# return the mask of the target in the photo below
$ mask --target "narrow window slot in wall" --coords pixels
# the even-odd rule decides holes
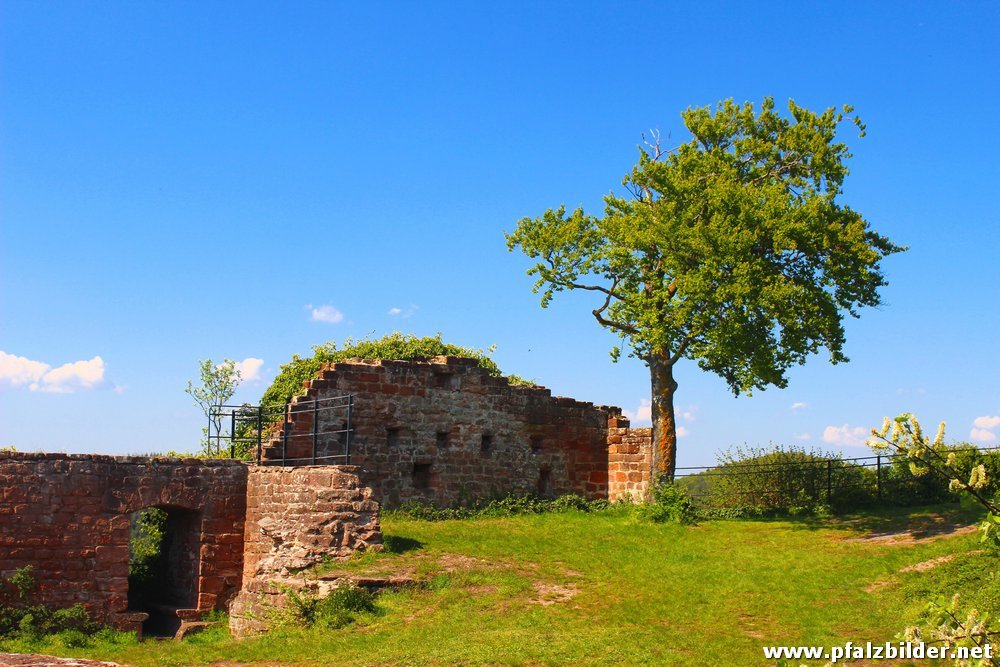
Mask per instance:
[[[530,445],[532,453],[536,454],[541,452],[542,448],[543,438],[540,436],[532,436],[530,439]]]
[[[413,487],[416,489],[428,489],[431,485],[431,473],[432,463],[414,463],[412,477]]]
[[[448,448],[450,443],[450,433],[447,431],[438,431],[436,434],[436,445],[439,450]]]
[[[400,427],[387,427],[386,430],[386,440],[387,446],[391,447],[395,447],[399,445],[400,437]]]
[[[490,454],[493,448],[493,438],[492,434],[485,433],[481,435],[481,445],[480,449],[482,454],[486,455]]]

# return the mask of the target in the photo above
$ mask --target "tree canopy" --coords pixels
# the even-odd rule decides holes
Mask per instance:
[[[816,113],[788,101],[788,115],[778,114],[770,97],[757,108],[751,103],[720,102],[716,107],[689,108],[681,114],[691,139],[667,150],[656,134],[640,149],[638,163],[622,180],[628,195],[607,194],[602,218],[562,207],[520,220],[506,242],[539,262],[529,269],[544,308],[558,291],[589,290],[600,298],[592,312],[597,322],[626,340],[630,353],[650,365],[656,468],[671,476],[677,451],[673,412],[674,364],[685,358],[722,377],[735,394],[787,384],[786,371],[825,347],[833,363],[845,361],[843,315],[858,316],[859,307],[880,305],[879,288],[887,284],[879,266],[883,257],[904,249],[873,230],[861,214],[840,201],[850,153],[846,144],[837,140],[837,129],[852,112],[850,106]],[[866,128],[857,117],[851,118],[863,137]]]

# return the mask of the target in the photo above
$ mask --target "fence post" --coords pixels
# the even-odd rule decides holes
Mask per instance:
[[[235,431],[236,423],[236,410],[234,407],[231,412],[230,448],[230,459],[235,458],[235,443],[236,435]]]
[[[257,409],[257,427],[256,460],[257,464],[260,465],[262,454],[262,433],[261,435],[262,427],[262,415],[263,407],[261,404]]]
[[[316,465],[316,455],[318,431],[318,399],[314,399],[313,406],[312,442],[312,465]]]
[[[345,465],[350,465],[350,457],[351,437],[353,429],[352,424],[353,394],[348,394],[348,401],[347,424],[347,431],[345,439]]]
[[[876,483],[877,499],[881,500],[882,498],[881,468],[882,468],[881,456],[880,453],[877,457],[876,478]]]
[[[282,465],[283,467],[287,465],[286,461],[287,453],[288,429],[291,425],[291,421],[289,407],[289,403],[286,402],[285,411],[285,419],[282,425]]]
[[[826,463],[826,475],[827,497],[827,501],[829,505],[831,503],[832,493],[832,460],[828,459]]]

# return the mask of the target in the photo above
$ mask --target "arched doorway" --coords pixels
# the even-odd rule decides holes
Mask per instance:
[[[180,625],[183,611],[197,608],[200,538],[200,514],[190,510],[168,506],[152,506],[137,511],[130,514],[129,575],[128,607],[130,611],[145,612],[150,616],[143,624],[143,635],[169,636],[174,634]]]

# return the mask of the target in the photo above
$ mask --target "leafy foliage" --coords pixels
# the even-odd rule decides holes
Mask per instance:
[[[299,590],[286,589],[286,599],[288,604],[286,617],[280,620],[286,624],[303,625],[307,627],[316,626],[331,629],[337,629],[347,626],[355,620],[355,615],[359,613],[375,614],[378,610],[375,601],[375,597],[369,590],[353,585],[343,585],[336,588],[327,596],[320,598],[311,590],[307,588]]]
[[[704,499],[705,510],[715,516],[720,509],[747,517],[781,515],[822,514],[832,507],[839,510],[850,509],[870,504],[874,493],[874,481],[863,467],[841,460],[833,454],[794,447],[786,448],[780,446],[772,449],[752,448],[747,449],[737,448],[720,454],[718,466],[695,478],[702,483],[699,491]],[[695,480],[684,479],[685,486],[691,486]]]
[[[680,485],[668,481],[662,480],[653,487],[652,502],[637,506],[636,511],[641,517],[657,523],[669,523],[692,524],[696,522],[697,514],[694,502]]]
[[[476,359],[479,365],[491,375],[498,377],[503,375],[496,363],[489,356],[493,348],[486,351],[449,344],[443,341],[440,333],[433,337],[419,337],[398,332],[394,332],[378,339],[345,340],[341,349],[334,341],[312,347],[315,355],[305,358],[294,355],[289,363],[281,366],[280,372],[262,396],[261,404],[266,406],[283,405],[297,395],[304,393],[303,383],[315,377],[323,365],[355,359],[374,360],[423,360],[442,355],[465,357]],[[530,385],[535,383],[510,374],[507,379],[513,384]]]
[[[952,451],[944,443],[945,423],[941,422],[933,440],[924,433],[921,425],[915,416],[909,413],[904,413],[891,420],[886,417],[881,428],[872,429],[872,435],[867,444],[876,451],[894,451],[907,458],[911,473],[916,476],[933,475],[948,481],[950,492],[966,494],[990,513],[981,526],[983,542],[1000,548],[1000,502],[990,497],[999,495],[995,477],[988,471],[986,463],[977,461],[976,454],[966,451]],[[991,455],[989,459],[991,467],[998,465]]]
[[[32,640],[48,635],[66,633],[67,642],[98,630],[100,626],[93,621],[81,603],[62,609],[52,609],[46,605],[32,602],[31,597],[37,583],[33,573],[33,569],[30,565],[18,569],[8,577],[0,577],[0,639],[15,637]]]
[[[207,419],[211,419],[216,435],[222,432],[222,418],[217,409],[230,400],[241,380],[241,375],[234,361],[227,359],[217,366],[210,358],[199,362],[200,386],[195,386],[189,381],[185,392],[191,395],[197,405],[201,408]],[[201,452],[208,456],[223,456],[228,453],[221,447],[221,442],[212,443],[208,427],[202,427]]]
[[[916,506],[960,501],[949,489],[949,478],[913,469],[912,462],[906,455],[884,456],[880,474],[876,470],[819,450],[808,451],[802,448],[777,446],[773,448],[734,448],[720,455],[718,466],[700,473],[678,478],[677,483],[696,499],[699,515],[708,518],[756,518],[778,516],[824,515],[832,511],[840,513],[875,506]],[[990,481],[985,488],[995,493],[995,480],[1000,479],[1000,452],[982,451],[965,442],[952,445],[942,445],[941,451],[947,456],[952,454],[956,471],[967,479],[974,468],[982,464]]]
[[[131,523],[131,533],[129,547],[129,576],[130,590],[136,586],[148,585],[153,582],[157,566],[161,559],[163,542],[166,532],[167,514],[165,510],[159,508],[151,507],[135,513]]]
[[[930,474],[929,470],[921,466],[916,466],[908,456],[893,456],[891,466],[883,471],[883,497],[889,502],[899,505],[916,505],[958,501],[959,497],[950,490],[950,481],[948,477],[940,474]],[[1000,488],[996,481],[1000,479],[1000,451],[983,451],[968,443],[958,443],[951,445],[942,445],[940,449],[946,460],[953,454],[954,474],[963,479],[969,479],[974,468],[982,465],[987,473],[986,495],[998,492]]]

